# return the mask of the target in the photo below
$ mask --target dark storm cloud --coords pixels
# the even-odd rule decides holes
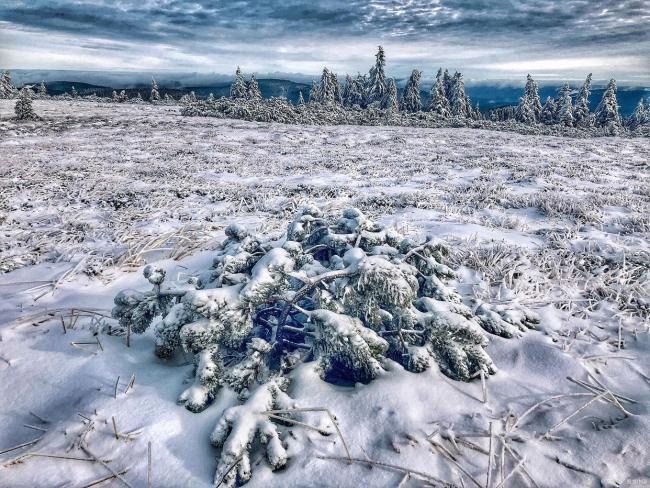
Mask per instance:
[[[135,46],[167,45],[184,52],[259,52],[271,47],[286,45],[285,57],[311,59],[311,52],[298,49],[306,41],[316,58],[322,54],[314,46],[326,47],[344,39],[400,44],[406,47],[422,44],[457,47],[457,51],[476,49],[496,49],[509,58],[493,60],[502,62],[514,59],[548,58],[562,56],[636,56],[649,61],[650,43],[650,0],[529,0],[328,0],[237,0],[233,1],[135,0],[36,0],[26,1],[6,0],[0,3],[0,19],[15,29],[39,30],[80,38],[79,45],[96,45],[102,50],[101,40],[124,43]],[[350,60],[359,55],[353,42],[350,46]],[[341,50],[337,50],[337,60],[343,63]]]

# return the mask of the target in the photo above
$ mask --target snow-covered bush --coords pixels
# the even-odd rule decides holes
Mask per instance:
[[[216,477],[228,486],[250,478],[249,449],[258,432],[273,469],[283,466],[287,457],[275,427],[263,413],[292,404],[286,392],[288,370],[301,361],[316,359],[320,377],[327,381],[368,382],[385,373],[388,359],[396,361],[412,372],[420,372],[437,363],[442,372],[453,379],[465,381],[497,371],[485,348],[489,340],[486,331],[506,337],[514,336],[538,322],[535,314],[527,310],[482,303],[473,311],[449,283],[456,273],[442,262],[450,251],[443,242],[431,237],[420,244],[374,222],[356,208],[346,209],[338,219],[323,214],[320,209],[309,204],[295,215],[282,239],[254,235],[238,224],[226,227],[226,238],[214,255],[212,267],[195,278],[193,290],[164,290],[165,271],[150,265],[145,268],[145,276],[154,287],[150,292],[123,291],[116,295],[113,316],[137,334],[154,325],[157,355],[168,358],[179,348],[195,355],[195,382],[178,398],[190,411],[202,411],[225,384],[237,392],[245,404],[226,411],[212,434],[212,443],[223,448]],[[227,366],[224,357],[233,358]]]
[[[32,99],[34,95],[32,91],[29,87],[24,87],[20,90],[18,98],[15,105],[15,115],[18,120],[35,120],[39,118],[35,113],[33,109],[32,103]]]

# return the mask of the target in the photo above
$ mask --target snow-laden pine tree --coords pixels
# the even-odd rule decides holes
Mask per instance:
[[[300,90],[299,93],[297,104],[298,106],[302,106],[305,105],[305,101],[304,99],[302,90]]]
[[[38,88],[38,95],[40,98],[44,98],[47,97],[47,89],[44,80],[40,83],[40,84]]]
[[[439,115],[440,116],[446,118],[451,115],[449,103],[445,94],[444,77],[442,70],[442,68],[440,68],[437,73],[436,80],[432,86],[429,97],[428,110]]]
[[[592,120],[589,108],[589,98],[591,91],[591,86],[592,74],[590,73],[587,77],[576,99],[576,101],[573,115],[575,127],[590,127]]]
[[[390,78],[388,82],[388,88],[380,106],[381,109],[387,110],[395,112],[399,110],[397,95],[397,87],[394,79]]]
[[[128,101],[129,98],[125,90],[121,90],[121,91],[118,97],[120,102],[124,102]]]
[[[337,76],[326,67],[323,70],[318,90],[319,98],[319,102],[328,105],[341,104],[342,99],[341,96],[341,88]]]
[[[557,108],[555,102],[552,97],[548,96],[542,109],[540,116],[540,122],[546,125],[551,125],[555,124]]]
[[[235,99],[243,99],[247,98],[247,88],[244,76],[239,66],[238,65],[235,75],[235,79],[230,88],[230,98]]]
[[[71,93],[70,93],[73,98],[77,98],[79,95],[74,85],[72,85],[71,88]]]
[[[523,98],[521,97],[515,113],[515,117],[518,122],[530,125],[536,123],[539,119],[542,109],[538,91],[538,86],[530,74],[528,74]]]
[[[445,69],[443,76],[443,84],[445,96],[447,97],[450,106],[451,108],[453,79],[449,73],[448,69]]]
[[[639,127],[645,124],[648,108],[644,106],[643,98],[641,98],[634,111],[626,121],[626,127],[630,130],[634,130]]]
[[[506,337],[519,336],[540,321],[535,314],[515,303],[503,304],[474,303],[468,308],[457,291],[448,284],[457,274],[443,263],[450,250],[445,243],[433,237],[420,244],[367,218],[359,209],[347,208],[339,217],[323,214],[319,208],[309,204],[297,213],[282,238],[255,235],[236,223],[225,228],[226,238],[214,253],[213,268],[201,273],[194,289],[164,289],[165,270],[152,265],[145,267],[144,276],[154,288],[149,291],[124,290],[117,295],[112,315],[126,328],[140,334],[154,324],[155,351],[160,358],[169,358],[180,350],[194,355],[195,381],[180,395],[179,402],[195,413],[206,408],[224,386],[237,393],[242,404],[223,411],[209,439],[221,449],[214,483],[232,488],[251,479],[251,459],[261,442],[272,470],[285,466],[289,455],[283,446],[277,426],[266,415],[270,410],[296,408],[288,393],[291,369],[302,362],[314,361],[314,370],[325,381],[369,382],[394,370],[394,360],[411,372],[422,372],[436,363],[442,373],[455,380],[468,381],[497,372],[486,350],[488,333]]]
[[[462,73],[456,72],[453,77],[451,86],[450,109],[452,116],[464,118],[468,116],[471,106],[468,108],[468,99],[465,93],[464,82]]]
[[[318,84],[313,80],[312,79],[309,95],[309,102],[310,104],[317,103],[320,101],[320,96]]]
[[[0,80],[0,98],[10,98],[16,94],[16,88],[12,85],[11,75],[9,71],[4,71]]]
[[[150,101],[153,102],[160,101],[161,97],[159,92],[157,83],[153,77],[152,78],[151,82]]]
[[[619,106],[617,100],[617,87],[615,79],[611,79],[594,114],[594,122],[597,127],[620,127],[621,123],[621,119],[619,113]]]
[[[364,107],[364,99],[365,101],[364,93],[365,87],[363,79],[360,75],[354,78],[346,75],[346,81],[343,93],[343,104],[347,107],[352,107],[356,106],[360,107]]]
[[[555,123],[568,127],[572,127],[574,123],[573,114],[573,105],[571,95],[571,90],[568,84],[565,84],[560,90],[557,101],[556,114]]]
[[[522,98],[521,96],[515,112],[515,118],[518,122],[529,125],[535,124],[537,120],[533,109],[528,98],[527,98],[525,94]]]
[[[118,94],[117,94],[116,90],[114,90],[112,91],[111,100],[114,102],[118,102],[119,100]]]
[[[33,93],[30,87],[24,86],[19,92],[17,101],[14,108],[16,119],[21,120],[34,120],[38,118],[35,113],[33,109],[32,103]]]
[[[385,73],[385,68],[386,62],[384,48],[380,45],[377,52],[375,65],[370,70],[367,88],[366,102],[368,106],[374,103],[379,104],[383,101],[388,89],[388,85]]]
[[[525,89],[525,96],[528,100],[529,104],[535,115],[535,119],[538,120],[542,108],[537,84],[530,74],[528,74]]]
[[[258,82],[256,78],[255,74],[253,74],[249,83],[247,89],[247,99],[254,101],[258,101],[262,100],[262,97]]]
[[[400,109],[406,112],[419,112],[421,108],[420,81],[422,72],[418,69],[414,69],[405,86],[402,98],[400,102]]]

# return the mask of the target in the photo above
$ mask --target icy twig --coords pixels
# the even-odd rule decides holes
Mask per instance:
[[[28,424],[23,424],[23,426],[27,428],[44,432],[47,432],[48,429],[44,429],[40,427],[33,426]]]
[[[114,470],[90,451],[88,447],[83,443],[79,446],[85,453],[93,459],[101,464],[108,471],[113,475],[113,477],[119,480],[126,486],[129,488],[133,488],[132,485],[125,480],[122,475]]]
[[[35,444],[43,438],[43,436],[42,436],[38,438],[10,448],[5,449],[0,451],[0,454],[2,454],[26,447],[30,446]]]
[[[89,488],[94,487],[106,482],[114,479],[119,476],[126,474],[128,472],[128,468],[127,468],[118,473],[109,475],[103,478],[94,481],[82,486],[81,488]]]
[[[489,435],[488,464],[486,479],[486,483],[485,488],[490,488],[491,486],[492,469],[493,449],[493,425],[491,421],[489,424]]]
[[[118,376],[114,387],[114,397],[116,400],[117,396],[117,392],[120,378],[120,376]]]
[[[459,488],[458,486],[450,482],[442,480],[431,475],[420,471],[414,470],[391,464],[366,459],[338,457],[332,456],[316,456],[320,459],[341,461],[369,465],[369,466],[382,468],[410,474],[411,476],[415,476],[436,486],[440,486],[446,488]]]
[[[604,392],[589,400],[589,401],[559,422],[550,428],[549,428],[547,432],[540,437],[542,439],[548,439],[548,436],[554,431],[576,415],[583,410],[592,404],[601,399],[608,393]]]
[[[586,396],[591,397],[595,395],[587,393],[571,393],[567,394],[558,395],[548,398],[538,402],[532,406],[521,415],[517,419],[508,431],[512,431],[516,429],[522,420],[535,410],[544,404],[552,401],[564,398],[580,397],[584,397]]]
[[[125,389],[124,394],[125,394],[131,389],[132,389],[135,383],[136,377],[135,373],[133,373],[127,386]]]
[[[335,417],[328,408],[296,408],[294,409],[274,410],[262,412],[267,415],[272,414],[289,414],[297,412],[325,412],[329,416],[330,420],[335,428],[338,436],[341,440],[343,446],[346,453],[347,458],[351,461],[351,457],[350,452]],[[282,418],[283,421],[287,419]]]

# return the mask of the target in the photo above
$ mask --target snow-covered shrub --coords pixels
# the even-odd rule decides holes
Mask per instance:
[[[226,238],[214,255],[212,268],[198,275],[191,290],[163,290],[165,271],[152,266],[145,267],[145,277],[155,286],[151,292],[121,291],[115,299],[114,317],[138,334],[154,323],[156,351],[160,357],[170,357],[178,347],[195,355],[195,382],[178,398],[190,411],[202,411],[225,384],[237,392],[245,404],[226,411],[211,436],[213,444],[223,447],[216,478],[230,486],[250,478],[249,449],[256,434],[267,447],[267,456],[274,469],[284,465],[287,457],[275,426],[263,412],[291,404],[285,393],[288,371],[298,361],[314,359],[321,377],[328,381],[368,382],[383,374],[389,358],[418,373],[437,363],[442,372],[453,379],[465,381],[497,371],[485,348],[489,340],[485,330],[508,338],[536,324],[536,315],[522,308],[498,306],[482,303],[473,311],[449,283],[456,273],[442,262],[450,251],[443,242],[431,237],[420,244],[372,221],[357,208],[346,209],[338,219],[323,214],[319,208],[309,204],[295,215],[281,240],[252,234],[238,224],[225,228]],[[234,358],[226,367],[224,357]]]
[[[24,87],[19,91],[19,96],[16,102],[15,107],[15,115],[18,120],[35,120],[39,118],[35,113],[33,109],[32,103],[33,93],[29,87]]]

